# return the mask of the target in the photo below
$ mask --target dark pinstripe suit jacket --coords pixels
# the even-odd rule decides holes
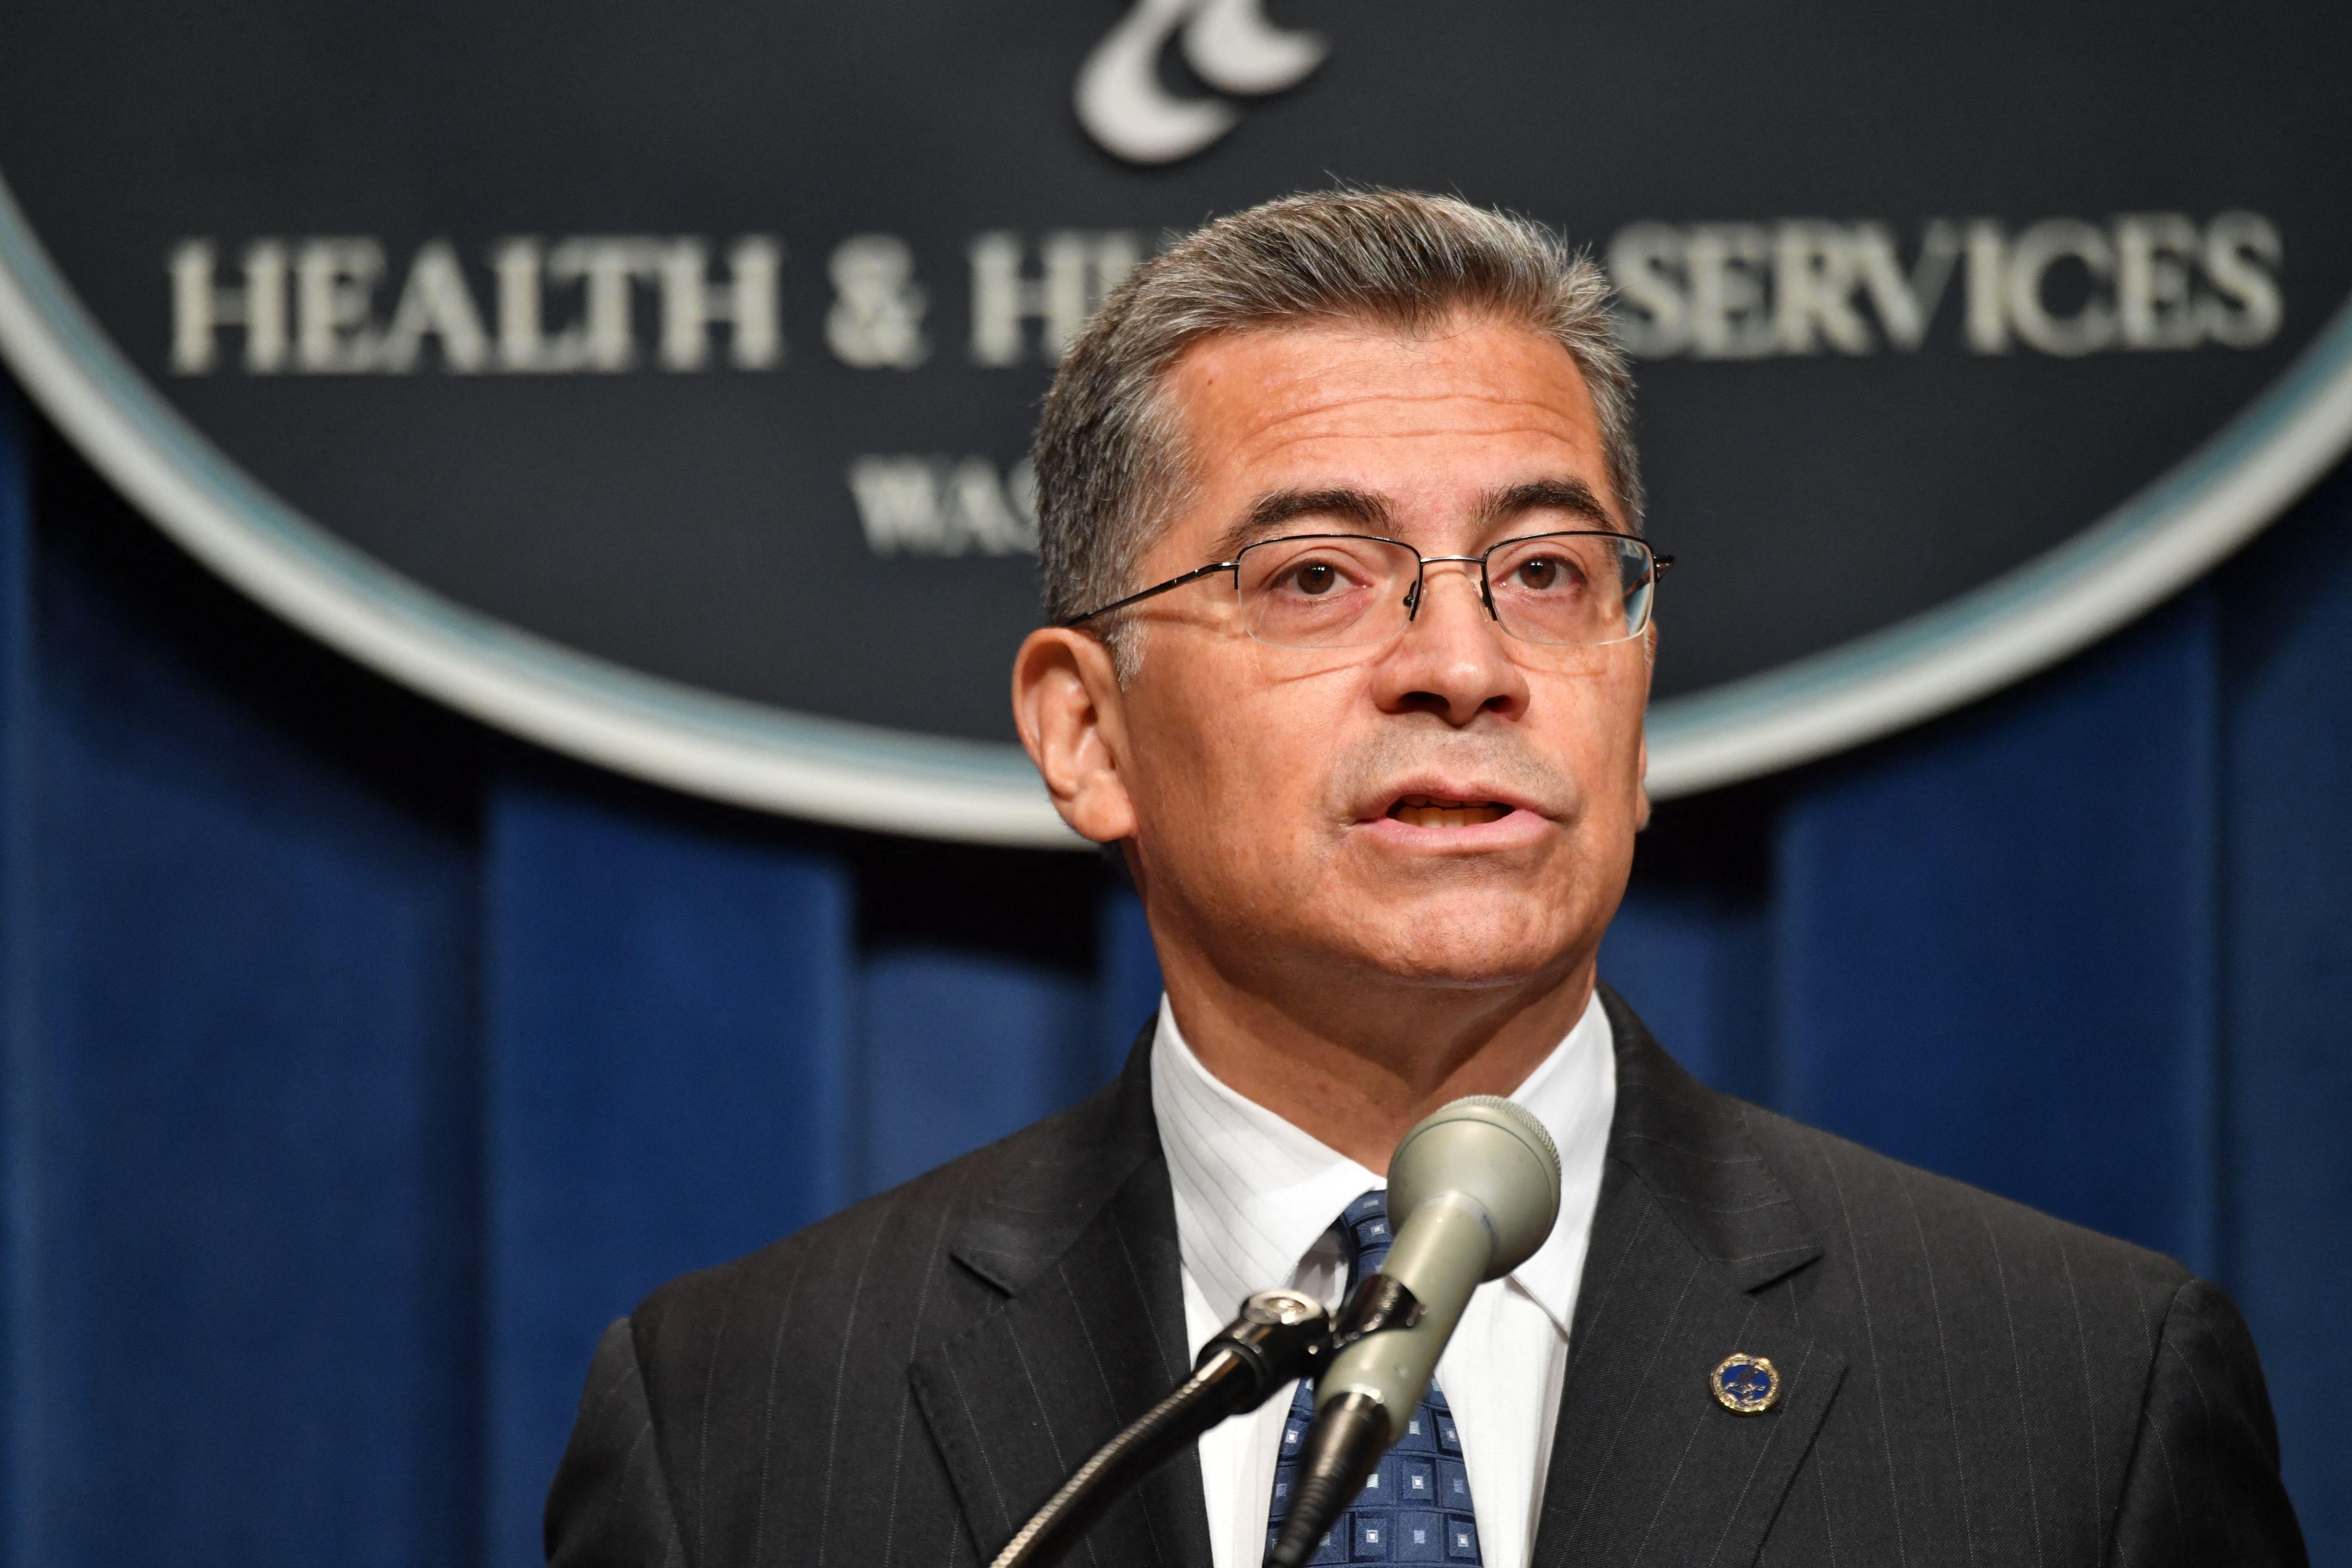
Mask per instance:
[[[1603,994],[1618,1043],[1619,1094],[1534,1558],[1538,1568],[1589,1564],[2269,1564],[2304,1562],[2254,1347],[2230,1300],[2168,1259],[1925,1173],[1706,1089],[1675,1066],[1619,998]],[[1150,1104],[1147,1034],[1119,1081],[1080,1106],[734,1263],[671,1282],[604,1335],[547,1511],[548,1555],[563,1568],[635,1564],[932,1568],[984,1562],[1089,1452],[1171,1387],[1187,1369],[1172,1201]],[[1096,1565],[1210,1568],[1198,1460],[1188,1452],[1105,1519],[1088,1540]],[[1770,1356],[1788,1379],[1777,1406],[1759,1415],[1727,1413],[1707,1393],[1709,1369],[1735,1350]]]

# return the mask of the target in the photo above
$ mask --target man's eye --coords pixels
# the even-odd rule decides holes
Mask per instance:
[[[1336,569],[1327,563],[1307,563],[1295,568],[1292,576],[1294,585],[1299,592],[1310,595],[1322,595],[1339,584],[1339,578]]]
[[[1519,587],[1538,592],[1547,591],[1559,585],[1566,574],[1564,564],[1555,558],[1538,556],[1522,563],[1513,570],[1512,578]]]

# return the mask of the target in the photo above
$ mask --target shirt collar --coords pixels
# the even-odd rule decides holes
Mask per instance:
[[[1301,1265],[1345,1205],[1369,1188],[1385,1188],[1385,1180],[1234,1090],[1207,1071],[1185,1042],[1163,995],[1151,1060],[1153,1106],[1171,1173],[1182,1264],[1214,1311],[1229,1313],[1252,1291],[1300,1282]],[[1511,1097],[1541,1121],[1559,1148],[1564,1168],[1560,1217],[1544,1246],[1509,1276],[1566,1333],[1586,1252],[1614,1098],[1613,1041],[1597,994],[1570,1031]]]

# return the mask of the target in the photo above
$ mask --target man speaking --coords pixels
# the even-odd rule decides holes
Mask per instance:
[[[1248,1291],[1290,1284],[1333,1302],[1385,1247],[1384,1170],[1402,1131],[1455,1097],[1507,1095],[1543,1122],[1562,1159],[1560,1219],[1539,1251],[1475,1293],[1409,1433],[1332,1527],[1315,1561],[1486,1564],[2267,1564],[2304,1561],[2254,1348],[2228,1299],[2171,1261],[1905,1166],[1706,1089],[1680,1070],[1595,970],[1645,816],[1643,730],[1662,558],[1643,541],[1629,382],[1598,271],[1536,226],[1449,199],[1372,191],[1295,196],[1223,219],[1144,265],[1108,300],[1067,355],[1045,405],[1035,452],[1049,626],[1025,641],[1013,674],[1018,729],[1065,820],[1124,854],[1146,908],[1167,992],[1118,1082],[1081,1105],[740,1260],[667,1285],[604,1337],[547,1515],[552,1563],[930,1568],[986,1563],[1093,1450],[1167,1393]],[[1257,1568],[1284,1511],[1305,1405],[1281,1396],[1215,1430],[1103,1518],[1080,1550],[1103,1565]]]

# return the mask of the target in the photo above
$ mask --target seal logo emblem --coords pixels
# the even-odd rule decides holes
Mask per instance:
[[[1317,34],[1279,29],[1264,15],[1262,0],[1137,0],[1131,10],[1098,44],[1081,67],[1073,92],[1077,119],[1098,145],[1124,161],[1147,165],[1176,162],[1200,152],[1224,135],[1240,119],[1240,110],[1226,99],[1181,99],[1166,90],[1158,78],[1158,63],[1163,50],[1179,34],[1185,61],[1203,82],[1233,98],[1262,96],[1289,89],[1316,70],[1328,52],[1328,43]]]
[[[1719,1404],[1735,1414],[1754,1415],[1770,1409],[1781,1392],[1782,1380],[1769,1359],[1734,1352],[1715,1368],[1709,1378],[1709,1388]]]

